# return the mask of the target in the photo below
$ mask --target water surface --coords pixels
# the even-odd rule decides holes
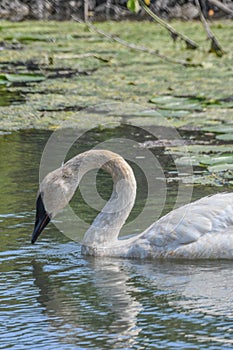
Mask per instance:
[[[38,185],[38,172],[40,160],[44,146],[50,134],[46,131],[25,131],[0,135],[0,185],[1,191],[0,214],[1,243],[0,252],[0,349],[141,349],[230,349],[233,345],[232,323],[233,319],[233,275],[231,262],[217,261],[207,262],[203,261],[191,262],[142,261],[105,258],[82,257],[79,244],[62,235],[51,223],[44,232],[36,245],[30,245],[30,238],[33,227],[35,199]],[[164,211],[171,209],[177,193],[177,184],[171,184],[167,189],[167,199]],[[198,186],[194,188],[193,198],[198,198],[205,194],[217,192],[217,188]],[[85,218],[90,221],[94,214],[83,204],[73,202],[74,210],[82,210]],[[107,197],[110,180],[105,174],[100,174],[100,190]],[[81,148],[88,148],[101,137],[105,138],[105,132],[93,134]],[[138,197],[133,216],[137,215],[144,200],[143,195]],[[166,161],[164,167],[172,170],[172,164]],[[138,171],[137,176],[143,178]]]

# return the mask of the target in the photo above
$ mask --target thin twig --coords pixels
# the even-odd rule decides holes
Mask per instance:
[[[109,20],[110,18],[110,12],[111,4],[112,0],[107,0],[105,7],[106,11],[106,19]]]
[[[53,56],[57,59],[65,60],[63,59],[79,59],[92,57],[103,62],[108,63],[110,62],[111,58],[106,58],[101,56],[94,53],[85,53],[81,54],[69,54],[55,55]]]
[[[106,33],[99,29],[89,22],[84,23],[86,24],[90,31],[91,30],[92,30],[101,35],[108,38],[109,39],[118,43],[131,49],[148,53],[156,56],[165,61],[170,63],[184,65],[182,66],[189,67],[194,67],[201,66],[203,65],[189,62],[182,60],[173,59],[158,52],[160,51],[157,50],[149,49],[143,46],[139,46],[134,44],[135,43],[130,43],[114,35],[113,35]],[[73,17],[74,20],[80,23],[80,19],[75,19],[77,18]]]
[[[87,22],[88,21],[88,17],[89,5],[88,0],[84,0],[84,21]]]
[[[188,49],[196,49],[198,48],[198,44],[181,33],[175,30],[172,26],[168,24],[159,17],[153,12],[150,9],[144,2],[143,0],[139,0],[139,2],[142,7],[155,21],[168,30],[173,40],[176,41],[178,37],[179,38],[185,42]]]
[[[199,0],[195,0],[196,5],[198,9],[200,18],[203,25],[207,34],[208,39],[211,41],[211,46],[210,51],[215,53],[216,55],[221,57],[224,53],[224,51],[219,43],[217,39],[211,30],[202,12]]]

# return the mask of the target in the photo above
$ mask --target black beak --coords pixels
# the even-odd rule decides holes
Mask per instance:
[[[50,221],[50,217],[46,211],[42,200],[41,194],[39,194],[36,204],[36,217],[34,229],[32,236],[31,243],[34,244],[39,236],[43,230],[47,225]]]

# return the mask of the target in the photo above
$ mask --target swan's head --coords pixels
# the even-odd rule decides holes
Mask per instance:
[[[32,244],[35,243],[40,234],[50,221],[59,212],[68,204],[74,193],[77,186],[77,180],[75,181],[71,170],[64,167],[62,167],[48,174],[41,183],[37,198],[36,205],[36,216],[34,229],[31,240]]]

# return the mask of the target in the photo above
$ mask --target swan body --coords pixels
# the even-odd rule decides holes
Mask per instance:
[[[162,217],[143,232],[128,238],[118,239],[118,235],[128,216],[134,204],[136,195],[136,182],[132,169],[122,157],[115,153],[105,150],[91,150],[76,156],[57,169],[48,174],[41,183],[37,199],[35,228],[32,237],[32,243],[34,243],[44,228],[55,215],[67,205],[73,196],[83,175],[88,171],[94,168],[102,168],[111,174],[113,181],[113,189],[111,197],[102,210],[97,216],[85,234],[82,243],[82,253],[90,255],[148,259],[165,258],[203,259],[233,259],[233,193],[224,193],[206,197],[178,208]]]

